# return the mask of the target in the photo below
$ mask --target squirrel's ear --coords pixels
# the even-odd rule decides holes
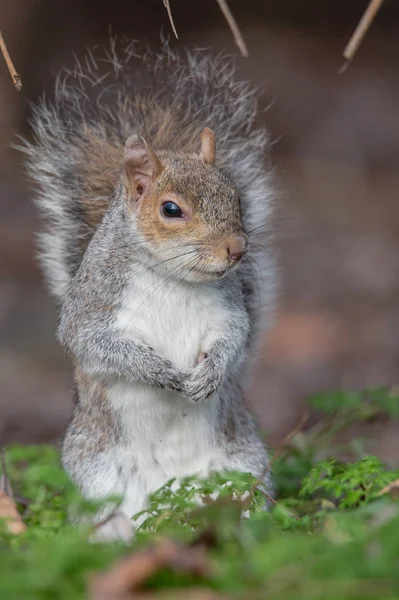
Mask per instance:
[[[213,132],[210,128],[206,127],[202,132],[201,137],[201,146],[200,159],[208,164],[212,165],[215,163],[216,155],[216,141],[215,136]]]
[[[133,195],[138,197],[142,195],[150,185],[162,171],[162,166],[157,155],[147,144],[144,139],[136,135],[131,135],[126,142],[124,152],[124,166],[127,179]]]

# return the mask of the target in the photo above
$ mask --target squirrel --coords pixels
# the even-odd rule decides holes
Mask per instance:
[[[111,67],[104,75],[99,67],[105,63],[89,50],[85,62],[57,77],[54,98],[36,104],[31,121],[33,138],[22,145],[30,175],[39,188],[35,198],[45,223],[40,238],[40,261],[49,286],[59,305],[58,339],[73,361],[77,401],[62,444],[62,465],[87,499],[101,499],[118,495],[123,499],[116,510],[96,528],[96,540],[133,537],[132,516],[145,508],[149,495],[172,478],[236,470],[260,477],[266,494],[273,496],[268,454],[243,398],[255,352],[271,321],[276,289],[276,267],[270,250],[255,242],[257,233],[265,230],[272,214],[274,194],[270,170],[265,163],[269,137],[263,128],[255,125],[259,92],[247,82],[236,81],[233,61],[189,49],[177,54],[166,42],[157,53],[135,42],[126,41],[119,51],[114,41],[103,58]]]

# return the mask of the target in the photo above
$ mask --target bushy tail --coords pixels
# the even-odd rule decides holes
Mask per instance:
[[[89,51],[84,61],[61,73],[56,82],[54,99],[50,101],[43,99],[34,109],[31,121],[34,140],[24,142],[22,149],[26,155],[30,175],[38,185],[37,202],[44,220],[44,229],[40,236],[40,259],[52,293],[61,300],[68,284],[78,267],[88,243],[108,206],[121,169],[123,148],[126,139],[134,132],[146,138],[154,147],[197,152],[202,127],[209,126],[215,131],[218,148],[218,164],[235,182],[241,191],[246,231],[265,226],[270,214],[271,187],[264,159],[268,141],[265,129],[254,126],[257,110],[257,91],[247,83],[236,81],[233,62],[220,56],[215,58],[200,51],[186,51],[179,55],[166,44],[156,53],[136,42],[112,42],[101,57]],[[258,262],[264,258],[253,247],[252,258],[257,264],[251,273],[242,273],[252,302],[265,304],[256,291],[269,286],[272,268]]]

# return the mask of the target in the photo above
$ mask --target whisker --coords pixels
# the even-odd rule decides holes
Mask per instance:
[[[254,248],[262,251],[266,250],[266,246],[265,245],[260,243],[254,242],[251,240],[249,240],[248,246],[250,249]]]
[[[291,220],[296,221],[303,221],[303,219],[299,217],[281,217],[283,218],[275,219],[271,220],[264,224],[255,227],[247,231],[246,232],[249,237],[255,233],[273,231],[271,232],[280,231],[294,231],[299,228],[289,229],[269,229],[273,224],[278,222]]]
[[[195,263],[194,261],[194,263],[188,271],[187,274],[188,275],[194,270],[201,261],[202,259],[199,257]],[[165,304],[166,302],[166,301],[175,290],[181,282],[179,280],[177,283],[172,289],[167,296],[164,301]],[[188,290],[190,287],[190,283],[192,283],[193,282],[189,282],[189,285],[187,286]],[[161,306],[158,312],[160,312],[160,311],[162,307]]]
[[[138,297],[148,289],[160,281],[162,282],[148,294],[135,310],[129,323],[130,324],[135,315],[141,306],[152,296],[156,295],[156,291],[161,291],[169,282],[171,280],[175,278],[186,268],[191,265],[193,260],[197,260],[197,258],[193,259],[191,258],[180,264],[174,269],[171,272],[167,278],[162,275],[154,282],[144,290],[136,297]]]
[[[194,276],[193,280],[190,282],[187,288],[185,298],[187,298],[189,293],[190,293],[194,286],[197,282],[200,276],[200,272],[197,272]],[[202,258],[199,263],[200,265],[202,261],[203,263]],[[183,302],[183,299],[182,300]]]
[[[288,220],[292,220],[296,221],[301,220],[303,219],[300,217],[278,217],[280,218],[271,219],[267,221],[268,222],[262,225],[258,226],[257,226],[247,232],[248,233],[257,229],[260,227],[261,228],[265,226],[265,225],[269,225],[275,223]]]
[[[252,276],[252,281],[255,287],[253,293],[257,298],[258,306],[258,310],[260,310],[262,306],[262,299],[263,295],[262,291],[264,288],[264,283],[262,271],[256,260],[253,257],[246,255],[243,260],[243,264],[250,269]],[[254,269],[254,265],[258,273],[258,277],[257,277]],[[259,278],[261,282],[261,286],[259,282]]]
[[[255,232],[250,234],[250,235],[254,237],[260,235],[264,235],[266,239],[276,235],[277,234],[281,233],[296,232],[302,230],[300,229],[302,228],[298,227],[297,228],[281,229],[266,229]]]
[[[143,274],[148,272],[148,268],[150,268],[154,269],[166,263],[179,258],[186,256],[190,254],[195,254],[197,250],[192,250],[187,252],[170,257],[147,267],[138,273],[134,274],[136,278]]]

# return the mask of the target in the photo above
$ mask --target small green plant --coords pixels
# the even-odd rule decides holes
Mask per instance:
[[[366,504],[376,497],[381,490],[389,483],[399,478],[399,471],[392,471],[386,470],[382,462],[374,456],[368,456],[354,463],[345,464],[333,459],[319,462],[312,468],[304,479],[300,492],[301,497],[319,495],[326,492],[326,499],[333,499],[337,504],[338,508],[353,508],[362,504]]]
[[[222,474],[216,473],[204,480],[200,480],[194,477],[187,477],[179,482],[173,479],[168,482],[151,496],[148,508],[135,516],[133,521],[138,525],[138,534],[172,534],[178,530],[181,537],[185,531],[189,534],[211,524],[218,526],[223,518],[223,510],[217,510],[214,506],[223,507],[224,511],[230,510],[229,514],[236,514],[238,519],[247,518],[263,508],[265,502],[265,498],[262,491],[258,488],[256,479],[252,475],[233,472]],[[219,518],[213,517],[216,512]]]

